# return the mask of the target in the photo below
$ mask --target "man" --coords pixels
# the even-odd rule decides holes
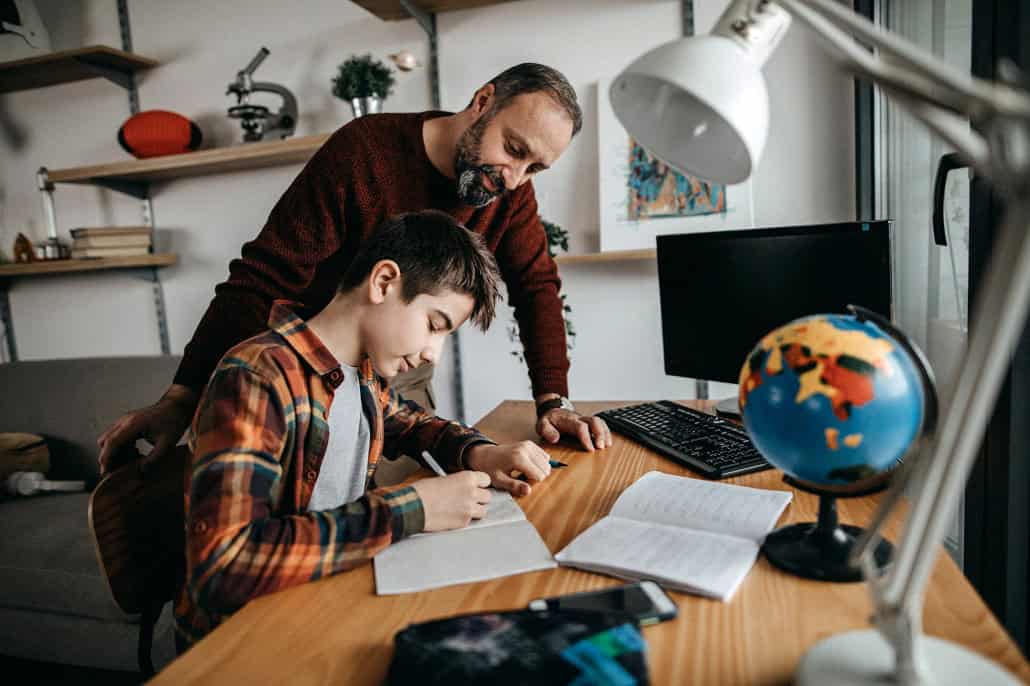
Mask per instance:
[[[142,436],[154,444],[154,457],[159,457],[178,442],[194,414],[200,393],[222,355],[231,347],[265,329],[273,300],[300,301],[312,311],[322,310],[335,293],[335,275],[343,273],[362,243],[387,216],[430,208],[444,211],[482,238],[496,257],[518,320],[538,412],[537,434],[553,444],[564,434],[576,438],[586,451],[611,445],[609,429],[600,418],[580,416],[567,400],[567,360],[559,280],[539,217],[531,178],[555,163],[581,127],[582,116],[573,88],[559,72],[543,65],[526,63],[508,69],[477,90],[466,109],[457,113],[382,114],[358,118],[337,131],[312,158],[277,203],[257,238],[243,246],[241,258],[231,261],[229,279],[215,288],[216,294],[186,349],[172,386],[156,404],[125,414],[99,437],[101,468],[108,469],[121,447]],[[426,380],[420,388],[398,377],[397,390],[427,404]]]

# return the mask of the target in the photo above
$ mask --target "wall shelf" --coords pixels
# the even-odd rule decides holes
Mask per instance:
[[[577,255],[559,255],[554,260],[560,265],[602,263],[620,261],[639,261],[656,259],[656,249],[640,249],[634,250],[611,251]]]
[[[139,268],[154,268],[174,265],[177,261],[177,255],[173,253],[164,253],[135,256],[114,257],[91,259],[70,259],[21,263],[0,264],[0,279],[5,280],[18,278],[84,272]]]
[[[431,13],[437,13],[469,9],[494,5],[515,0],[413,0],[412,4],[424,12]],[[390,21],[402,20],[412,18],[411,14],[404,8],[399,0],[351,0],[356,4],[383,20]]]
[[[105,78],[128,89],[133,73],[159,65],[157,61],[132,53],[101,45],[95,45],[77,49],[54,52],[35,57],[0,63],[0,94],[33,89],[94,78]]]
[[[329,133],[274,141],[247,143],[174,155],[71,168],[47,170],[47,178],[54,183],[73,183],[101,185],[132,194],[149,183],[159,180],[281,165],[306,161],[329,139]]]

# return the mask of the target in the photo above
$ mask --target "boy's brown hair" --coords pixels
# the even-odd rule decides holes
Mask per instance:
[[[382,260],[393,260],[400,268],[402,280],[402,297],[406,303],[423,293],[432,295],[448,290],[469,295],[474,300],[470,319],[484,332],[493,320],[499,293],[498,284],[500,277],[496,261],[481,239],[448,214],[434,209],[393,215],[380,225],[362,246],[344,275],[338,290],[346,292],[359,285],[368,277],[376,263]]]

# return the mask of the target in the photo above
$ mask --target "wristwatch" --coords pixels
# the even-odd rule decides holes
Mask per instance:
[[[559,396],[559,397],[546,400],[537,405],[537,415],[539,419],[541,417],[550,410],[557,408],[573,412],[575,411],[573,404],[565,396]]]

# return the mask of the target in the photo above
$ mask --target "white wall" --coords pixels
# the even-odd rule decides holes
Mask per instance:
[[[272,51],[255,76],[291,87],[301,105],[297,136],[331,131],[351,118],[348,105],[332,98],[329,88],[335,65],[353,53],[371,52],[380,58],[405,47],[425,61],[425,36],[414,21],[383,22],[345,0],[308,0],[302,4],[230,0],[218,2],[137,0],[129,2],[135,51],[162,61],[140,80],[140,107],[173,109],[200,123],[208,145],[226,145],[238,137],[237,126],[223,115],[233,101],[224,95],[226,85],[264,44]],[[594,252],[599,246],[596,80],[610,77],[642,51],[679,35],[680,3],[674,0],[525,0],[438,16],[442,106],[463,108],[474,89],[507,66],[522,61],[541,61],[562,70],[578,91],[585,116],[584,129],[557,166],[536,181],[541,212],[571,232],[571,252]],[[852,87],[801,28],[792,29],[768,65],[773,125],[765,156],[754,178],[755,223],[765,226],[851,219],[854,212]],[[240,245],[259,230],[273,204],[300,167],[294,166],[172,181],[152,188],[160,249],[180,253],[180,265],[163,271],[172,351],[180,353]],[[564,266],[562,273],[579,335],[569,382],[573,399],[692,397],[693,382],[663,375],[656,269],[653,263]],[[116,130],[128,115],[126,93],[105,81],[91,81],[8,95],[0,104],[29,137],[18,151],[1,139],[0,249],[7,251],[20,230],[36,241],[46,237],[33,173],[41,165],[56,168],[128,159],[115,140]],[[16,282],[10,297],[21,359],[159,352],[159,343],[149,284],[127,275],[71,276]],[[504,398],[529,398],[528,376],[512,355],[505,328],[510,312],[504,312],[489,334],[462,332],[465,415],[474,421]],[[39,4],[57,49],[95,43],[119,46],[114,0],[74,3],[46,0]],[[140,223],[139,203],[115,192],[61,185],[56,193],[60,231],[83,225]],[[402,74],[386,111],[414,111],[430,106],[425,70]],[[697,32],[708,30],[726,3],[721,0],[695,2]],[[442,413],[453,413],[449,360],[444,360],[437,385]]]

